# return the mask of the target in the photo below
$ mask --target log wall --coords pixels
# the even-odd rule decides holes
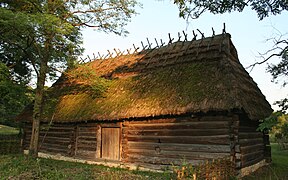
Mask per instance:
[[[76,137],[75,156],[84,159],[95,159],[97,156],[97,151],[96,153],[97,147],[97,130],[100,128],[99,125],[98,125],[94,123],[81,123],[83,124],[78,124],[76,127]]]
[[[120,132],[120,156],[119,160],[124,162],[137,164],[145,166],[149,165],[157,167],[169,165],[181,165],[184,161],[193,164],[197,164],[206,160],[221,158],[230,156],[236,164],[236,168],[240,169],[257,163],[264,159],[265,144],[262,133],[255,131],[259,123],[253,122],[241,115],[207,115],[205,116],[185,116],[170,118],[133,121],[125,121],[121,123],[89,123],[67,124],[54,124],[50,126],[47,124],[41,125],[39,147],[39,152],[45,152],[59,154],[66,156],[75,157],[82,159],[96,160],[102,157],[102,139],[101,128],[119,128]],[[25,133],[23,144],[25,149],[28,149],[31,136],[31,124],[26,124],[24,129]]]
[[[41,124],[40,130],[39,145],[39,152],[49,153],[56,154],[60,154],[66,156],[80,158],[80,159],[95,160],[98,158],[102,158],[102,139],[101,128],[120,128],[121,124],[112,122],[110,123],[91,123],[65,124],[53,123],[53,125]],[[31,124],[26,124],[24,128],[25,136],[24,134],[23,149],[29,149],[30,140],[31,136]],[[121,148],[118,141],[118,153]],[[117,158],[119,160],[119,152]],[[120,142],[120,140],[119,133],[118,137]],[[111,150],[110,147],[108,147],[109,151]],[[109,152],[103,152],[106,154]]]
[[[73,125],[69,124],[58,124],[51,126],[47,124],[42,124],[40,128],[39,141],[39,152],[43,152],[59,154],[67,156],[74,156],[75,142],[75,128]],[[26,124],[24,128],[25,135],[24,140],[24,149],[29,149],[29,147],[31,136],[31,131],[32,129],[31,124]]]
[[[242,116],[240,120],[239,135],[239,141],[241,157],[241,168],[243,168],[257,163],[264,159],[264,150],[265,146],[264,144],[263,133],[256,130],[258,126],[258,122],[252,121],[247,118]]]
[[[205,160],[221,158],[230,156],[231,148],[230,126],[233,119],[233,117],[221,116],[216,116],[194,117],[189,116],[185,117],[139,121],[129,121],[123,122],[122,131],[122,160],[125,162],[141,164],[166,165],[172,165],[170,164],[181,165],[184,160],[192,164],[197,164]]]

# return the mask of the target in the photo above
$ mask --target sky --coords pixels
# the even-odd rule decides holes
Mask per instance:
[[[231,34],[233,43],[237,50],[239,59],[242,65],[246,67],[256,62],[262,60],[258,53],[264,53],[270,49],[273,45],[272,41],[266,41],[274,37],[279,37],[281,34],[287,38],[288,22],[287,24],[288,13],[286,12],[276,16],[272,16],[260,21],[254,11],[246,8],[242,13],[236,12],[219,15],[214,15],[208,12],[204,13],[199,19],[186,21],[178,16],[178,10],[171,0],[141,0],[142,8],[137,8],[138,15],[131,19],[126,28],[130,33],[125,37],[112,34],[108,34],[90,29],[84,29],[83,34],[83,46],[85,49],[83,57],[89,56],[93,59],[93,52],[96,56],[100,51],[100,54],[106,55],[108,50],[113,51],[114,47],[123,51],[127,49],[132,48],[134,43],[137,47],[141,47],[141,40],[147,45],[147,37],[152,44],[152,47],[156,45],[154,38],[158,40],[162,39],[166,44],[169,40],[168,35],[169,32],[173,38],[178,39],[178,32],[185,31],[188,35],[188,40],[193,39],[192,30],[199,29],[207,37],[212,36],[212,26],[217,34],[222,33],[223,23],[226,23],[226,32]],[[279,84],[271,82],[273,76],[266,72],[267,64],[258,65],[251,71],[247,70],[262,92],[275,110],[280,109],[275,105],[272,104],[276,101],[285,98],[288,94],[288,87],[281,87],[281,80]],[[276,58],[268,62],[277,62]]]

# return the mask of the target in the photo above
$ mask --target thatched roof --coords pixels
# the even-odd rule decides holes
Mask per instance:
[[[216,36],[194,41],[180,42],[176,42],[160,48],[147,50],[135,54],[118,56],[119,57],[102,60],[96,60],[90,63],[85,64],[73,70],[67,72],[50,88],[45,101],[44,120],[49,121],[68,122],[98,120],[119,120],[119,119],[191,113],[214,111],[231,111],[236,109],[241,110],[246,113],[250,119],[256,120],[269,116],[272,110],[269,104],[255,83],[239,62],[237,52],[230,39],[230,34],[222,34]],[[18,118],[25,120],[31,120],[32,116],[31,108],[27,108]]]

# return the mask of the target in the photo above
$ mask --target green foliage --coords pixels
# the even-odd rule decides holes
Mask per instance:
[[[264,131],[268,130],[270,132],[270,136],[274,138],[275,138],[276,142],[280,145],[280,147],[284,149],[288,149],[288,116],[279,112],[275,112],[269,117],[264,120],[262,120],[257,130]]]
[[[120,35],[128,33],[124,27],[135,12],[135,8],[138,4],[135,0],[121,1],[116,1],[112,0],[106,1],[96,1],[92,0],[76,1],[75,0],[67,1],[58,0],[52,1],[41,1],[29,0],[17,1],[3,0],[0,4],[0,58],[3,63],[12,67],[18,77],[30,76],[31,68],[39,74],[41,61],[48,57],[48,63],[49,67],[45,71],[49,74],[51,78],[57,76],[57,71],[73,65],[83,50],[80,46],[82,39],[81,28],[92,27],[99,31],[112,32]]]
[[[278,111],[279,112],[275,112],[273,113],[268,117],[263,120],[260,120],[260,123],[258,129],[257,127],[257,131],[263,131],[267,130],[270,131],[279,124],[278,117],[282,115],[282,113]]]
[[[7,66],[0,62],[0,115],[0,123],[10,125],[14,125],[13,120],[17,114],[18,114],[22,111],[25,106],[32,102],[33,98],[33,90],[25,85],[26,84],[20,84],[16,82],[12,79],[11,75]]]
[[[288,10],[288,4],[286,0],[278,0],[274,1],[264,0],[259,1],[259,0],[246,1],[240,0],[223,0],[215,1],[217,0],[212,1],[200,0],[174,0],[174,4],[178,5],[179,11],[179,16],[186,18],[184,17],[198,18],[203,12],[207,11],[214,14],[222,14],[228,12],[236,11],[241,12],[245,9],[243,8],[250,6],[252,10],[255,10],[260,20],[271,15],[275,15],[279,14],[283,11]]]
[[[14,1],[8,0],[3,0],[0,4],[0,55],[1,61],[8,65],[22,67],[24,63],[28,65],[20,72],[22,73],[32,66],[37,78],[33,117],[33,122],[39,122],[41,118],[43,110],[43,99],[45,82],[48,74],[53,79],[57,74],[58,70],[64,69],[74,64],[83,49],[80,46],[82,39],[81,28],[88,27],[94,27],[101,31],[109,32],[113,32],[117,34],[126,34],[123,28],[135,12],[134,8],[137,4],[135,0],[119,1],[111,0],[105,1],[83,0],[68,0],[70,1],[56,0],[41,1],[33,0]],[[35,156],[37,155],[38,142],[36,137],[32,137],[31,140],[30,152]],[[37,131],[39,128],[39,123],[34,123],[33,129]],[[15,71],[20,77],[22,75]],[[35,136],[39,136],[36,132]]]

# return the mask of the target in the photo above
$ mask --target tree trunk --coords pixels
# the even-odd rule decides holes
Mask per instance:
[[[46,76],[47,68],[47,59],[43,59],[45,60],[41,61],[39,74],[37,78],[37,85],[35,97],[34,108],[33,113],[33,117],[32,132],[29,150],[29,155],[31,155],[33,157],[37,157],[38,155],[38,149],[39,135],[40,125],[40,121],[42,117],[42,112],[43,106],[42,108],[43,100],[44,88]]]
[[[32,132],[29,150],[29,155],[33,157],[37,157],[38,155],[39,134],[40,128],[40,122],[42,118],[43,106],[44,84],[45,86],[46,75],[48,72],[48,63],[51,57],[51,53],[53,45],[52,44],[54,35],[49,26],[44,28],[43,34],[45,34],[44,49],[41,48],[41,46],[37,48],[39,50],[39,54],[42,54],[41,52],[43,52],[43,56],[39,56],[42,57],[40,64],[39,71],[37,79],[37,85],[34,104],[33,117]],[[47,5],[47,13],[49,14],[54,12],[53,5],[53,1],[55,0],[48,0]]]

